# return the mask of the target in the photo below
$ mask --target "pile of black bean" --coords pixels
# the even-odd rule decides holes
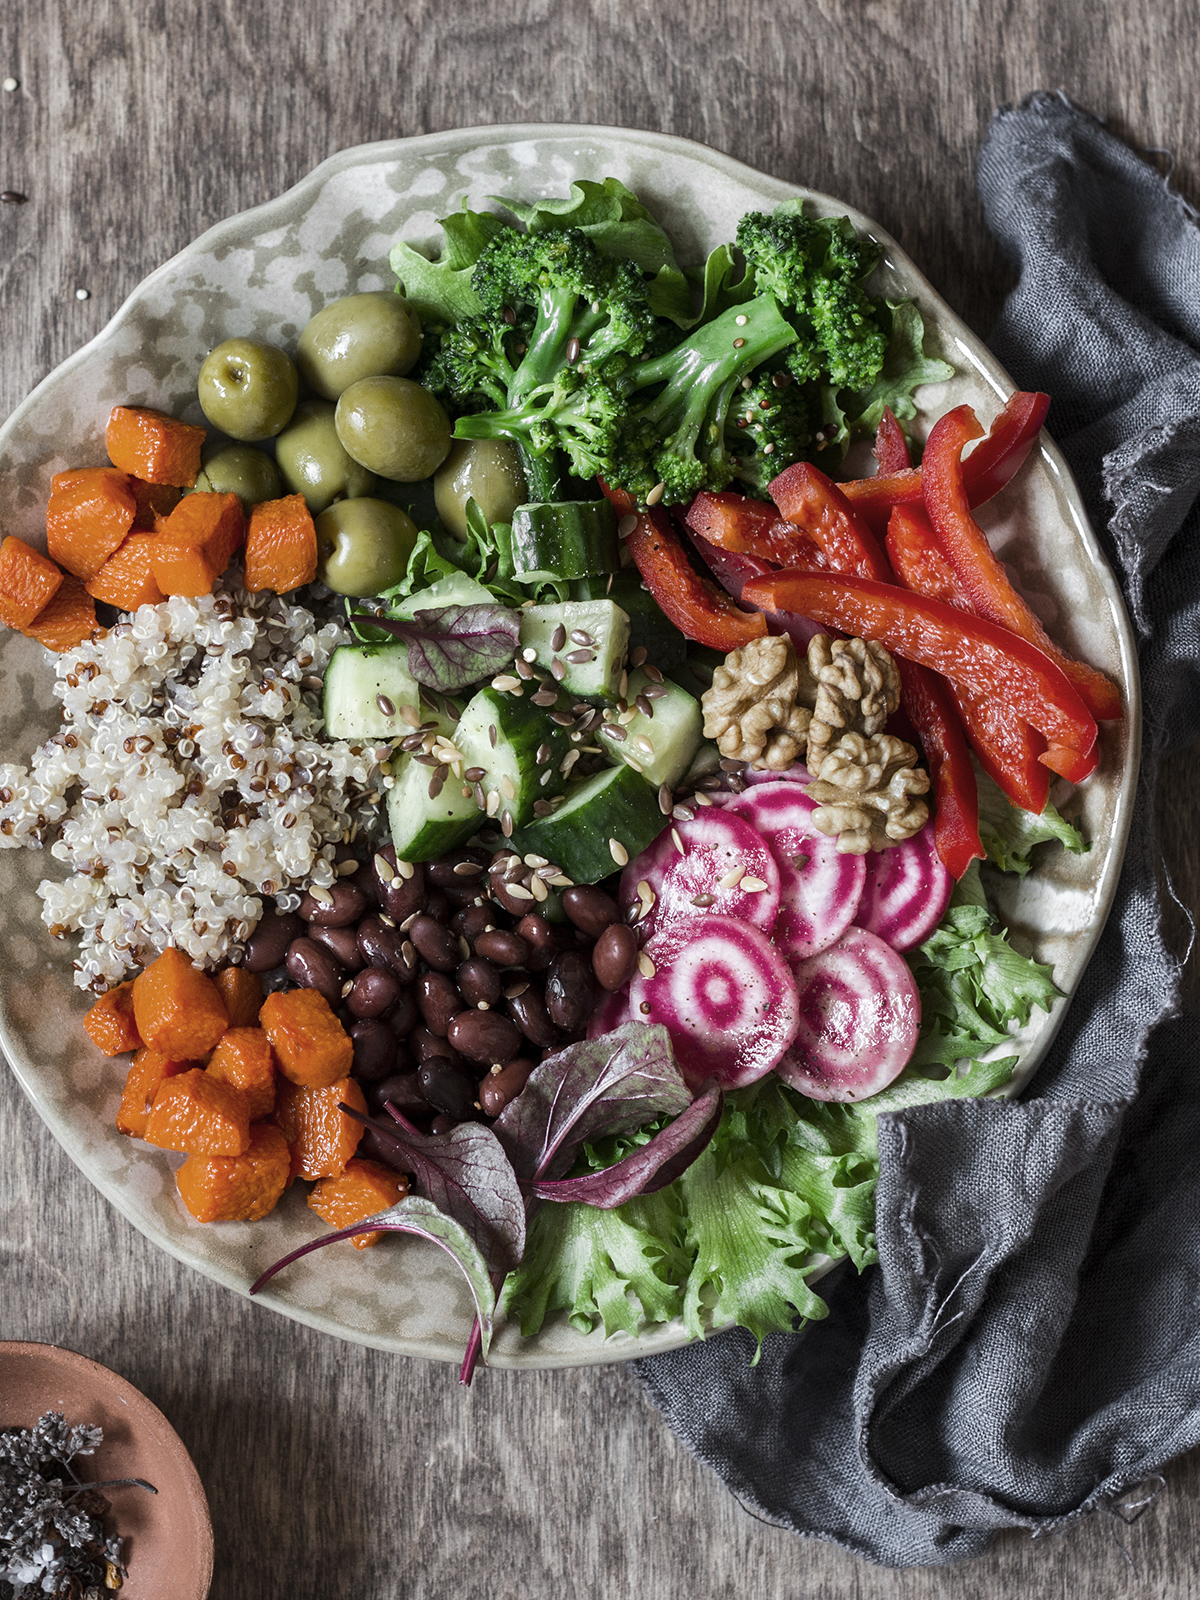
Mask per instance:
[[[390,1102],[424,1131],[441,1132],[461,1121],[494,1118],[519,1092],[543,1056],[584,1037],[596,1004],[629,981],[637,960],[637,941],[611,896],[599,887],[574,886],[553,897],[545,888],[547,865],[538,858],[465,846],[425,866],[399,861],[389,845],[361,862],[347,848],[332,886],[309,888],[296,914],[267,910],[247,944],[244,966],[263,975],[282,967],[295,986],[316,988],[329,1002],[355,1043],[353,1073],[376,1115]],[[362,1152],[387,1159],[388,1150],[368,1132]],[[552,907],[567,920],[549,920]]]

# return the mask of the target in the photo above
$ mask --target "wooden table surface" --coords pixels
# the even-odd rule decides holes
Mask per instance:
[[[644,0],[327,0],[318,8],[212,0],[9,0],[0,11],[0,75],[20,82],[0,97],[0,186],[29,198],[0,208],[0,415],[105,324],[144,275],[218,220],[280,193],[335,150],[363,142],[479,123],[571,120],[662,130],[702,141],[772,174],[843,197],[889,228],[968,323],[986,335],[1010,280],[973,195],[974,158],[994,108],[1038,88],[1061,88],[1139,146],[1176,152],[1175,183],[1200,201],[1200,0],[1095,0],[1068,9],[1027,0],[798,0],[794,3]],[[1200,1595],[1200,1455],[1174,1463],[1156,1505],[1129,1529],[1098,1518],[1056,1540],[1003,1536],[988,1557],[966,1568],[891,1572],[758,1523],[680,1447],[621,1367],[548,1374],[485,1372],[463,1393],[453,1370],[345,1345],[266,1312],[172,1261],[139,1234],[81,1177],[6,1073],[0,1086],[0,1337],[61,1342],[116,1368],[165,1410],[191,1451],[209,1494],[217,1540],[215,1600],[486,1597],[490,1600],[558,1600],[561,1596],[781,1600],[798,1595],[903,1600],[1127,1594],[1181,1600]],[[1161,799],[1171,874],[1185,903],[1200,905],[1200,863],[1188,836],[1200,763],[1195,750],[1173,768]]]

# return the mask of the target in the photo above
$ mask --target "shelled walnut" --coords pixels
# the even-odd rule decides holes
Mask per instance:
[[[765,636],[729,653],[724,665],[716,668],[711,686],[702,697],[705,737],[715,739],[723,756],[748,762],[763,770],[784,771],[803,756],[817,685],[806,663],[800,663],[789,637]]]

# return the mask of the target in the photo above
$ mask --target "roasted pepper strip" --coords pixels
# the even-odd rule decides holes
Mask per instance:
[[[978,834],[978,804],[976,778],[959,716],[951,696],[951,686],[912,660],[902,660],[899,665],[904,706],[920,738],[930,769],[934,800],[934,841],[940,859],[956,880],[961,879],[972,859],[984,859],[985,853]]]
[[[886,475],[902,472],[910,468],[911,460],[908,444],[902,429],[890,408],[885,408],[878,425],[874,447],[879,474]]]
[[[972,508],[983,503],[997,493],[1011,479],[1027,457],[1044,422],[1049,406],[1049,396],[1041,392],[1014,392],[993,423],[987,437],[981,441],[963,463],[966,489]],[[857,514],[877,533],[884,533],[893,506],[922,500],[922,468],[886,471],[881,464],[879,476],[841,483],[840,489]]]
[[[682,541],[672,527],[666,512],[658,506],[639,511],[627,491],[609,488],[601,480],[600,487],[617,511],[623,528],[632,516],[634,526],[626,529],[625,542],[659,608],[690,640],[727,653],[767,633],[767,622],[761,612],[744,612],[720,587],[694,570]]]
[[[864,521],[857,515],[834,482],[809,462],[797,462],[770,482],[768,490],[784,519],[800,528],[826,555],[832,570],[864,578],[885,581],[890,577],[890,569],[876,538]]]
[[[783,519],[774,506],[729,493],[701,492],[692,502],[684,518],[690,533],[701,538],[707,544],[735,554],[745,554],[780,566],[830,570],[831,564],[821,548],[798,527]]]
[[[1012,585],[982,530],[971,515],[961,456],[964,445],[981,432],[974,410],[964,405],[944,415],[935,425],[928,440],[923,465],[924,499],[935,533],[978,614],[1010,630],[1051,657],[1068,677],[1093,716],[1099,720],[1116,720],[1122,715],[1119,691],[1107,677],[1092,667],[1074,660],[1050,640],[1037,617]]]
[[[984,769],[1014,805],[1040,815],[1049,795],[1049,774],[1039,760],[1046,747],[1044,739],[1012,709],[1005,697],[980,693],[951,682],[949,687],[970,741]],[[970,600],[937,542],[923,506],[895,507],[888,527],[887,550],[899,582],[913,592],[971,613]]]
[[[1095,768],[1096,724],[1060,668],[1041,651],[986,619],[970,616],[950,606],[875,580],[784,572],[773,578],[754,579],[744,587],[744,600],[768,610],[792,610],[859,637],[878,640],[890,650],[980,692],[1004,695],[1022,718],[1046,735],[1050,747],[1040,759],[1075,782]]]

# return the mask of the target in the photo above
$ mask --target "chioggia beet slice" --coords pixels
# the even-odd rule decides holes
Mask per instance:
[[[898,1076],[915,1049],[920,1025],[920,1003],[916,985],[904,960],[880,938],[852,925],[837,943],[793,968],[798,996],[799,1016],[794,1042],[777,1066],[778,1076],[807,1097],[828,1101],[860,1101],[882,1090]]]
[[[869,852],[866,857],[866,878],[854,923],[886,941],[896,951],[906,951],[929,937],[941,921],[954,887],[954,879],[937,855],[932,821],[928,823],[913,837],[882,852]]]
[[[729,803],[726,814],[744,817],[767,842],[778,861],[780,876],[780,910],[772,933],[775,945],[788,961],[804,959],[834,944],[851,923],[862,920],[856,915],[867,870],[865,857],[839,853],[836,838],[822,834],[810,822],[816,806],[793,781],[755,786]]]
[[[790,969],[760,930],[732,917],[708,915],[677,919],[647,943],[630,988],[630,1016],[647,1024],[660,1023],[668,1029],[680,1069],[694,1090],[711,1075],[726,1088],[742,1087],[765,1075],[781,1059],[797,1028],[797,991]]]
[[[624,988],[614,993],[608,994],[602,993],[593,1011],[588,1023],[586,1035],[587,1039],[595,1039],[613,1031],[624,1023],[630,1020],[630,1003],[628,989]]]
[[[650,846],[624,868],[620,882],[619,901],[624,912],[634,911],[634,926],[641,937],[649,937],[680,918],[688,920],[711,914],[736,918],[769,933],[779,910],[780,880],[777,862],[767,843],[745,819],[728,814],[728,810],[712,807],[701,812],[690,822],[677,822],[666,828]]]

